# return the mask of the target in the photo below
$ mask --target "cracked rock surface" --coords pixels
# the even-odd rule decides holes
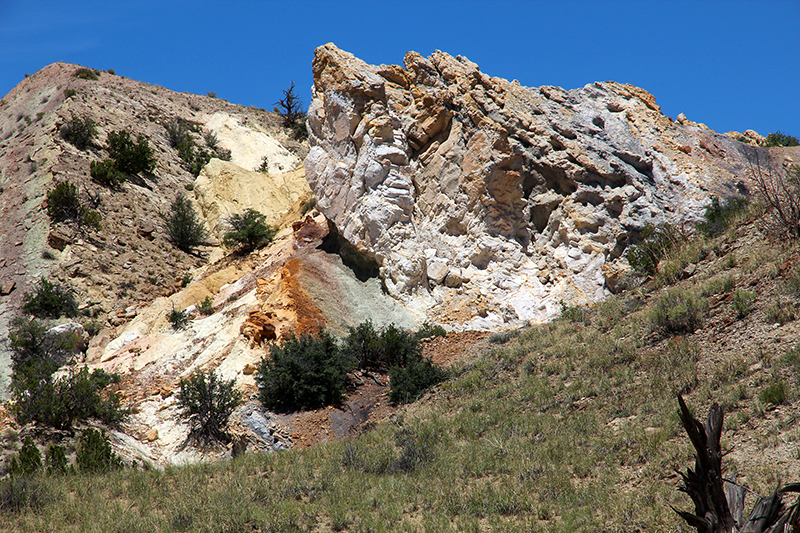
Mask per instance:
[[[685,119],[682,125],[663,115],[653,96],[641,88],[613,82],[594,83],[571,91],[549,86],[530,88],[482,73],[470,60],[437,51],[427,58],[409,51],[402,65],[370,65],[330,43],[317,48],[313,65],[314,89],[308,116],[310,151],[305,161],[308,183],[319,199],[318,207],[364,260],[374,264],[387,291],[398,300],[426,306],[430,319],[466,329],[490,329],[549,319],[560,312],[562,300],[569,304],[591,303],[608,295],[609,281],[629,269],[623,253],[647,223],[685,224],[699,221],[713,196],[729,197],[747,193],[745,145]]]

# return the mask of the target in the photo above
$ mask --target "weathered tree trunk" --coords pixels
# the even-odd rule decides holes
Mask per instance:
[[[681,473],[684,485],[678,489],[689,495],[695,506],[695,513],[674,509],[686,522],[700,533],[800,533],[800,500],[786,509],[782,501],[783,495],[789,492],[800,492],[800,484],[792,484],[775,491],[771,496],[759,498],[748,518],[744,521],[744,501],[747,490],[735,483],[735,478],[723,479],[722,475],[720,442],[723,419],[723,409],[716,403],[711,406],[706,422],[702,425],[692,414],[679,394],[680,415],[682,423],[695,449],[695,470],[687,469],[686,473]]]

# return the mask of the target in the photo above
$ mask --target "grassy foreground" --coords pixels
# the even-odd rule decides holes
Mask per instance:
[[[761,427],[772,404],[792,407],[800,362],[800,354],[776,354],[756,345],[722,358],[714,356],[702,329],[680,335],[658,331],[657,292],[630,291],[587,310],[571,308],[553,323],[492,337],[496,348],[474,361],[453,368],[453,378],[374,429],[351,440],[269,455],[245,455],[227,463],[168,468],[164,471],[129,470],[89,477],[78,475],[33,478],[29,489],[36,506],[0,515],[1,531],[165,532],[422,531],[594,532],[689,531],[669,507],[689,508],[689,499],[677,491],[677,470],[692,466],[692,451],[678,421],[676,395],[683,392],[701,419],[711,401],[723,403],[732,414],[726,420],[727,431]],[[775,279],[783,276],[776,267],[797,251],[786,247],[759,258],[749,271],[746,262],[728,258],[720,251],[740,237],[731,232],[713,241],[693,242],[670,258],[680,263],[682,254],[716,249],[719,259],[680,287],[703,298],[730,294],[746,276],[766,279],[759,269],[771,269]],[[736,470],[756,492],[767,493],[777,485],[780,464],[740,462]],[[736,316],[741,311],[735,303],[699,311],[707,323],[711,314]],[[762,446],[778,445],[778,438],[800,438],[800,432],[779,431]],[[764,321],[764,311],[755,305],[739,320]],[[776,383],[783,383],[783,396],[771,397],[764,393]]]

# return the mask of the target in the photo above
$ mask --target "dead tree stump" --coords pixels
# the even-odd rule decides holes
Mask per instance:
[[[711,407],[706,421],[703,425],[692,414],[679,394],[680,415],[682,423],[696,451],[694,470],[687,468],[686,473],[680,472],[684,484],[678,489],[689,495],[695,506],[694,513],[674,509],[686,522],[700,533],[800,533],[800,499],[787,509],[782,500],[785,493],[800,492],[800,483],[790,484],[768,496],[759,498],[748,517],[744,521],[744,503],[747,490],[735,483],[735,478],[722,478],[722,454],[720,443],[724,411],[716,402]]]

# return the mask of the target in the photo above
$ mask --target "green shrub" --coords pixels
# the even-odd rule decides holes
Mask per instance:
[[[205,373],[197,372],[187,380],[181,379],[181,387],[178,399],[178,405],[182,412],[182,416],[188,420],[192,426],[191,435],[197,440],[207,444],[213,441],[230,442],[226,429],[229,417],[241,402],[242,398],[242,393],[234,388],[235,380],[226,381],[218,377],[215,372]]]
[[[343,339],[342,351],[350,358],[355,361],[356,368],[371,369],[387,369],[385,351],[385,346],[382,338],[380,332],[376,331],[370,319],[354,327],[349,327],[349,335]]]
[[[116,168],[122,172],[130,175],[134,175],[143,172],[153,172],[156,162],[152,151],[146,138],[140,137],[135,144],[131,138],[130,133],[126,130],[121,131],[110,132],[107,137],[107,147],[110,157],[114,160]]]
[[[334,338],[327,331],[322,331],[318,337],[305,334],[298,338],[293,335],[282,344],[273,343],[270,347],[270,354],[259,363],[256,379],[262,404],[267,408],[284,410],[313,408],[339,403],[343,397],[346,381],[346,374],[354,368],[356,362],[340,350]]]
[[[76,453],[76,463],[80,471],[91,473],[101,473],[123,468],[123,462],[113,450],[105,433],[92,428],[87,428],[82,433],[80,437]]]
[[[53,283],[44,278],[40,278],[34,292],[26,292],[23,297],[23,304],[22,308],[25,312],[40,318],[59,318],[62,316],[72,317],[77,315],[78,307],[74,297],[74,291],[67,287]]]
[[[60,222],[79,219],[82,210],[78,196],[77,186],[67,181],[56,183],[55,187],[47,192],[47,209],[48,215],[52,222]]]
[[[71,98],[77,94],[77,91],[73,89],[65,89],[64,92],[65,99]]]
[[[188,315],[185,311],[177,310],[173,307],[171,311],[167,317],[170,322],[173,329],[177,331],[181,330],[186,328],[188,324]]]
[[[207,237],[207,232],[202,221],[199,218],[192,206],[190,201],[183,194],[179,194],[171,205],[168,213],[162,216],[167,234],[169,240],[175,244],[178,248],[188,253],[194,248],[201,244]]]
[[[697,226],[698,230],[707,236],[712,237],[720,235],[726,231],[728,227],[737,215],[743,211],[748,205],[748,200],[738,198],[728,199],[726,203],[722,205],[717,197],[713,197],[711,204],[706,209],[704,216],[705,222],[701,223]]]
[[[261,245],[272,241],[277,231],[274,227],[265,224],[266,216],[254,209],[249,208],[241,214],[236,214],[229,217],[224,221],[231,230],[225,233],[223,242],[227,246],[238,249],[243,252],[249,252]]]
[[[390,369],[390,391],[389,396],[391,401],[396,404],[409,403],[414,401],[428,388],[446,379],[446,372],[433,364],[429,359],[412,360],[403,367],[395,366]]]
[[[636,272],[643,275],[654,275],[657,271],[658,263],[674,246],[678,240],[677,232],[669,225],[657,226],[647,223],[640,234],[641,241],[629,247],[625,255],[632,269]]]
[[[588,319],[588,308],[580,305],[568,305],[563,301],[560,302],[561,308],[561,313],[560,318],[575,323],[583,322]]]
[[[426,321],[417,331],[414,335],[418,341],[426,338],[430,338],[435,336],[444,337],[448,334],[442,326],[438,325],[432,325]]]
[[[93,180],[100,184],[110,188],[117,188],[123,184],[126,180],[127,176],[117,168],[113,160],[108,158],[104,160],[91,162],[90,167],[90,173]]]
[[[116,393],[100,394],[108,385],[119,380],[118,376],[108,374],[101,370],[90,371],[84,366],[79,370],[71,369],[66,376],[56,378],[47,367],[40,365],[35,367],[29,367],[27,372],[18,376],[16,370],[12,378],[12,395],[15,400],[13,412],[17,421],[22,424],[34,421],[62,430],[70,429],[75,422],[94,418],[109,424],[116,424],[128,413],[120,406],[120,396]]]
[[[73,76],[82,79],[90,80],[94,81],[99,79],[98,74],[99,74],[97,70],[82,67],[77,69],[73,74]]]
[[[707,307],[705,299],[691,292],[673,288],[657,300],[651,313],[650,318],[655,327],[666,333],[692,333],[702,325]]]
[[[772,379],[760,393],[759,397],[761,401],[767,404],[777,405],[781,405],[785,403],[787,398],[786,385],[781,379]]]
[[[48,332],[46,328],[35,318],[14,317],[9,324],[9,346],[11,350],[11,357],[12,369],[16,377],[38,367],[45,367],[43,371],[52,374],[59,367],[64,364],[75,354],[79,352],[83,345],[83,340],[75,334],[67,333],[60,335]]]
[[[777,147],[779,146],[784,147],[798,146],[800,143],[796,137],[785,134],[778,130],[777,132],[768,134],[765,140],[765,147]]]
[[[42,470],[42,462],[41,453],[31,437],[26,437],[23,445],[16,457],[13,457],[9,465],[9,474],[13,476],[31,476]]]
[[[198,312],[203,315],[209,316],[214,313],[212,297],[208,296],[198,305]]]
[[[197,127],[183,119],[175,118],[164,124],[165,129],[171,146],[176,149],[180,158],[183,162],[184,167],[194,176],[198,176],[203,167],[210,161],[214,154],[198,147],[190,132],[197,131]],[[204,136],[207,143],[222,160],[225,155],[218,152],[224,152],[218,148],[218,142],[214,133],[209,133]],[[229,153],[227,160],[230,160]]]
[[[56,444],[51,444],[47,450],[45,463],[46,465],[46,471],[48,475],[61,475],[66,474],[69,470],[68,460],[66,455],[66,451],[64,447]]]
[[[96,132],[96,126],[94,121],[89,117],[85,117],[81,118],[77,117],[73,114],[71,119],[64,124],[60,129],[60,133],[63,139],[72,144],[76,147],[82,150],[92,145]]]
[[[102,227],[101,223],[102,219],[102,215],[98,211],[90,209],[83,210],[83,213],[81,219],[83,224],[96,230],[100,230]]]
[[[733,306],[737,313],[738,318],[744,318],[752,311],[756,298],[756,294],[750,291],[738,290],[733,294]]]
[[[402,367],[412,362],[421,360],[422,356],[422,349],[417,339],[413,333],[401,329],[392,324],[390,324],[381,331],[381,340],[384,346],[384,358],[382,368],[390,368],[394,366],[398,366]]]

